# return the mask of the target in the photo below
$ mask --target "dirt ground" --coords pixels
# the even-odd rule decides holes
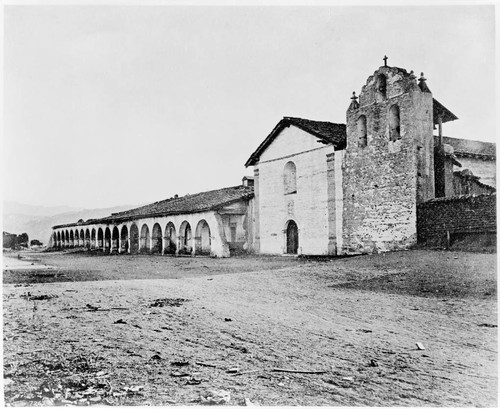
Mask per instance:
[[[224,259],[127,255],[98,256],[87,253],[42,253],[4,254],[3,290],[4,398],[7,406],[48,405],[197,405],[207,403],[224,403],[228,405],[375,406],[497,406],[497,327],[496,254],[415,250],[406,252],[325,260],[282,257],[243,257]]]

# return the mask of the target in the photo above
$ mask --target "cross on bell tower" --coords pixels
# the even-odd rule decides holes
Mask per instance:
[[[384,66],[387,67],[387,63],[388,57],[386,56],[385,55],[383,59],[384,61]]]

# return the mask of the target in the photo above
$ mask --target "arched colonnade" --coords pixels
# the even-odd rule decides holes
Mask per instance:
[[[56,248],[83,248],[102,251],[106,253],[129,253],[133,254],[142,253],[151,254],[228,256],[223,248],[228,247],[220,221],[215,213],[203,213],[199,214],[183,215],[169,217],[140,219],[119,223],[107,224],[67,225],[54,228],[52,240]]]

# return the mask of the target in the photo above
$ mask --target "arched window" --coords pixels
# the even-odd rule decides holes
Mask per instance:
[[[386,78],[384,74],[379,74],[376,79],[375,89],[377,93],[380,97],[384,98],[386,97],[387,85]]]
[[[390,107],[389,114],[389,137],[390,141],[395,141],[399,139],[401,139],[400,130],[400,113],[399,108],[397,105],[393,105]]]
[[[294,163],[290,161],[291,162],[287,162],[284,168],[283,180],[284,186],[284,194],[290,194],[295,193],[297,192],[296,177],[296,167]]]
[[[367,121],[366,116],[363,115],[358,118],[357,124],[358,136],[358,146],[361,147],[366,147],[367,145]]]

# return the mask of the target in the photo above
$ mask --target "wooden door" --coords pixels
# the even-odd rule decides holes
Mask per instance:
[[[297,254],[298,248],[298,229],[296,224],[293,220],[288,223],[288,224],[286,232],[287,246],[287,254]]]

